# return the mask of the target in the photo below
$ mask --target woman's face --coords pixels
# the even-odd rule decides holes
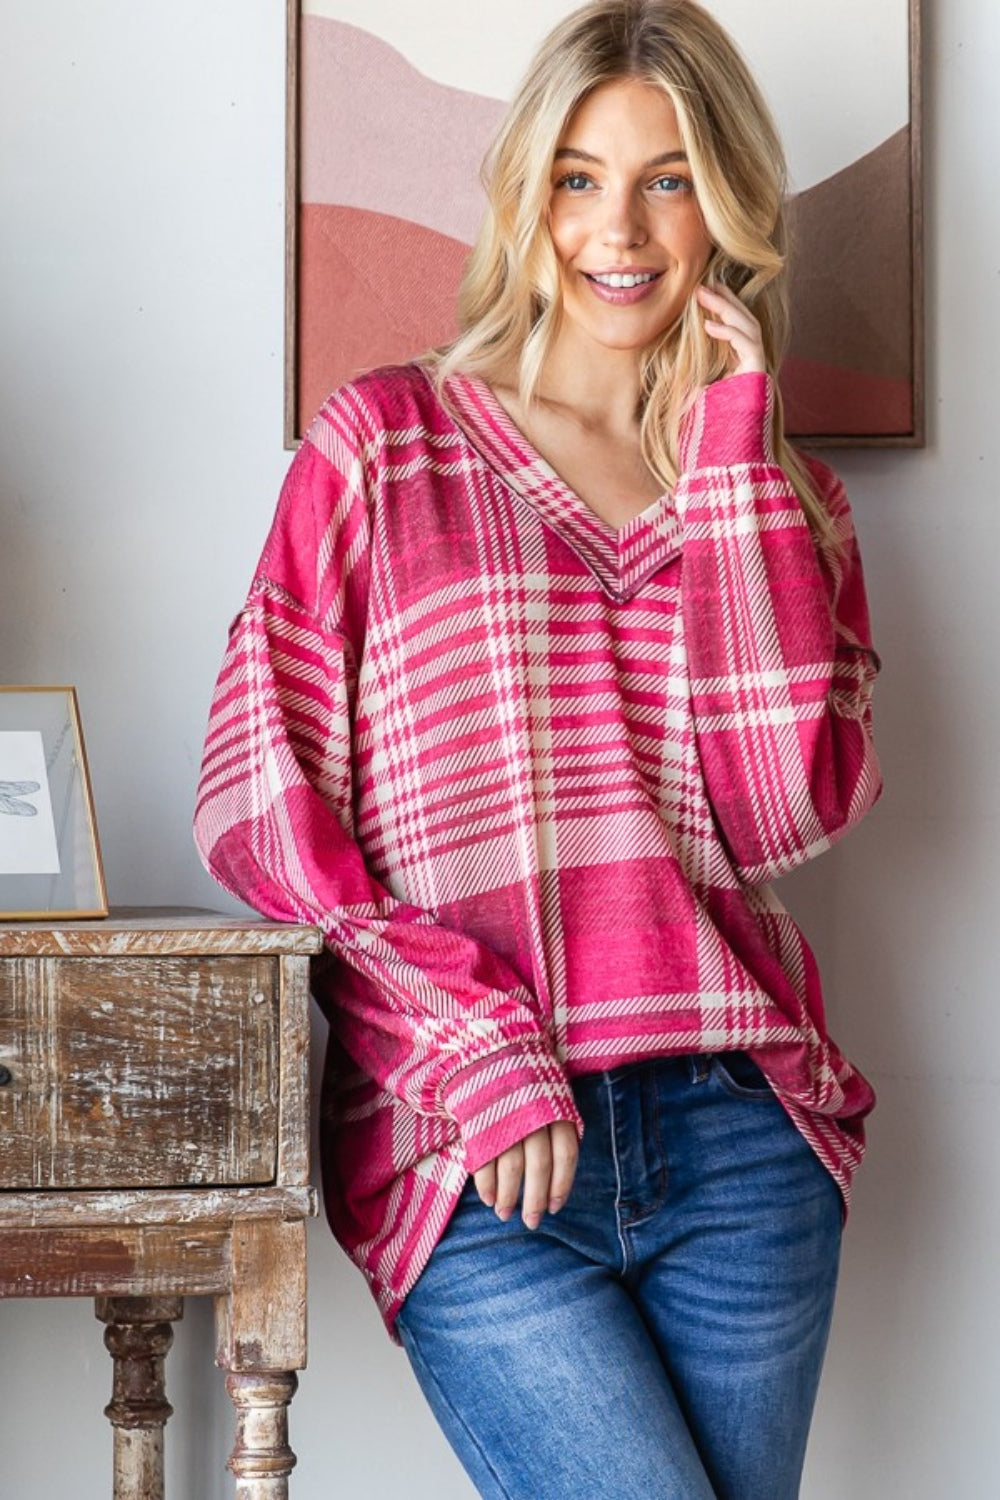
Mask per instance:
[[[712,248],[698,205],[674,107],[665,92],[647,83],[629,78],[600,86],[578,106],[562,132],[553,164],[549,216],[550,235],[559,261],[564,315],[575,330],[606,349],[638,351],[650,345],[677,320],[704,273]]]

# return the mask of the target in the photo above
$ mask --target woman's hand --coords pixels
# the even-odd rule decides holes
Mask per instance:
[[[756,319],[734,293],[724,288],[712,288],[702,285],[697,288],[695,294],[702,309],[708,313],[703,324],[711,338],[730,344],[733,375],[752,372],[765,373],[767,368],[760,325]]]
[[[577,1133],[573,1124],[567,1121],[558,1121],[533,1132],[474,1173],[474,1180],[481,1202],[494,1209],[498,1218],[505,1222],[514,1213],[520,1193],[522,1219],[529,1229],[536,1229],[545,1211],[556,1214],[568,1198],[574,1179],[579,1151]]]

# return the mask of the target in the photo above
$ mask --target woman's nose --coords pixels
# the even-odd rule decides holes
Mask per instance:
[[[602,229],[603,242],[610,247],[625,248],[644,243],[647,235],[640,206],[637,202],[633,193],[624,190],[610,194],[606,202],[606,211]]]

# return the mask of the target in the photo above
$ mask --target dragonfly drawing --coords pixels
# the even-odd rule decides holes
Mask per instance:
[[[40,791],[40,782],[27,780],[19,781],[0,780],[0,814],[24,817],[34,817],[38,815],[38,808],[30,802],[22,799]]]

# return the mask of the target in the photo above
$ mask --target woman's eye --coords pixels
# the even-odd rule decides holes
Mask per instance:
[[[570,173],[565,175],[555,185],[560,188],[566,187],[572,192],[584,191],[590,185],[591,179],[584,173]]]
[[[690,177],[657,177],[652,186],[656,192],[673,193],[693,192],[694,184]]]
[[[692,187],[690,180],[680,176],[671,175],[657,178],[652,185],[656,191],[670,194],[690,191]]]

